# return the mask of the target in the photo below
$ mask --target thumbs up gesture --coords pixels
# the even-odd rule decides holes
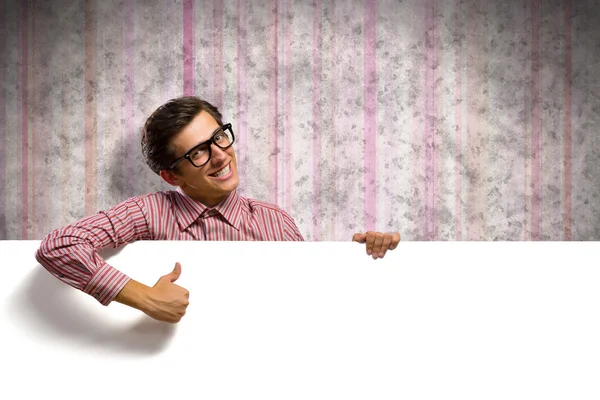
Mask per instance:
[[[156,320],[173,323],[179,322],[184,315],[189,304],[189,292],[184,288],[175,283],[181,274],[181,265],[176,263],[175,268],[169,273],[159,278],[155,285],[149,291],[149,306],[143,311],[148,315]]]

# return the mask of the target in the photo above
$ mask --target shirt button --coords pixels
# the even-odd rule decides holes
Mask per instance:
[[[211,210],[209,213],[210,216],[214,216],[217,212],[215,210]]]
[[[58,276],[60,278],[64,278],[64,275],[61,273],[59,273]]]
[[[99,293],[94,293],[93,296],[94,297],[97,299],[100,297]]]

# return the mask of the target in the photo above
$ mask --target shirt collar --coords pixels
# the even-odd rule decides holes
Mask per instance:
[[[174,200],[176,211],[176,216],[179,226],[182,231],[186,229],[205,213],[214,210],[220,213],[230,225],[239,231],[240,230],[242,203],[242,199],[235,190],[221,202],[212,208],[207,207],[199,201],[193,199],[187,195],[179,188],[175,191]]]
[[[226,198],[214,208],[216,210],[224,217],[229,224],[239,231],[241,227],[241,214],[242,210],[243,198],[238,194],[237,190],[235,190]]]

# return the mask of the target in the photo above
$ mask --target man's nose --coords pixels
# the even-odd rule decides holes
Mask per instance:
[[[212,160],[216,162],[216,161],[220,161],[227,158],[227,153],[222,149],[213,143],[212,146]]]

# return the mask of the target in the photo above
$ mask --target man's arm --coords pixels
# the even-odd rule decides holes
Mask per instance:
[[[45,237],[35,255],[38,262],[53,275],[63,282],[92,296],[102,304],[106,306],[114,300],[142,311],[156,319],[169,322],[177,322],[183,315],[187,306],[189,294],[185,289],[173,283],[181,272],[181,266],[177,265],[174,271],[164,276],[152,287],[141,284],[111,266],[97,254],[106,247],[116,247],[139,240],[147,240],[152,239],[148,222],[143,209],[144,205],[139,198],[133,197],[106,211],[100,212],[52,232]]]
[[[108,264],[98,255],[98,251],[108,247],[115,248],[127,243],[149,238],[149,226],[136,198],[132,198],[106,211],[102,211],[74,223],[53,231],[45,237],[35,255],[38,262],[54,276],[65,283],[92,296],[102,304],[107,306],[131,279]]]

